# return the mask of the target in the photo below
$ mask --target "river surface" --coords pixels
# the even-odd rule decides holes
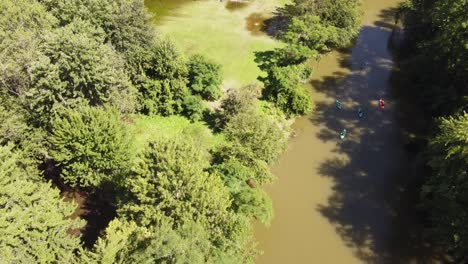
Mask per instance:
[[[273,200],[275,216],[269,227],[255,223],[254,230],[259,249],[265,253],[256,259],[257,264],[316,263],[435,263],[430,246],[424,243],[421,234],[421,225],[415,212],[416,191],[411,190],[417,168],[417,160],[404,150],[401,123],[411,123],[411,117],[402,113],[401,107],[392,95],[395,83],[390,81],[395,72],[395,64],[389,48],[390,38],[395,27],[394,14],[399,0],[363,0],[363,25],[355,45],[350,51],[330,53],[314,66],[314,72],[310,84],[316,108],[310,116],[299,118],[293,126],[296,136],[291,140],[287,150],[272,170],[278,180],[266,188]],[[227,65],[240,58],[244,61],[251,60],[251,56],[240,56],[244,50],[250,52],[247,46],[257,42],[267,43],[266,36],[249,36],[244,21],[248,21],[248,13],[255,11],[255,6],[228,7],[229,11],[223,11],[224,2],[216,5],[216,1],[198,2],[180,0],[174,1],[156,1],[146,0],[146,5],[159,16],[156,22],[163,33],[173,37],[184,47],[186,52],[200,52],[208,56],[225,58],[232,54],[232,60],[223,60]],[[215,42],[208,51],[202,41],[196,40],[199,36],[183,32],[188,29],[192,32],[211,32],[207,35],[220,36],[226,32],[235,37],[236,41]],[[234,67],[231,75],[235,77],[241,68],[257,75],[254,67],[242,65]],[[268,11],[271,1],[259,0],[252,2]],[[345,127],[348,132],[345,141],[338,140],[338,134]],[[205,24],[203,15],[208,9],[213,23]],[[380,97],[386,101],[385,110],[378,109],[377,102]],[[337,110],[334,103],[337,98],[343,103],[343,110]],[[357,107],[364,109],[364,118],[357,118]],[[241,42],[242,36],[250,42]],[[246,46],[235,50],[242,43]]]
[[[290,141],[289,149],[272,169],[278,180],[266,189],[273,200],[275,216],[269,228],[258,224],[255,227],[255,236],[264,254],[258,258],[257,264],[296,263],[438,263],[431,255],[430,246],[422,242],[420,226],[415,210],[415,190],[409,190],[415,170],[414,158],[404,151],[402,134],[397,117],[399,104],[393,99],[390,78],[395,67],[389,47],[392,32],[395,28],[394,12],[399,0],[364,0],[363,5],[363,25],[355,45],[350,51],[332,53],[324,57],[315,67],[311,83],[313,98],[317,106],[314,112],[309,116],[298,119],[293,126],[297,136]],[[345,141],[338,140],[338,134],[344,127],[348,132]],[[377,106],[379,97],[386,101],[385,110],[380,110]],[[342,101],[343,109],[339,110],[334,106],[335,99]],[[364,109],[364,116],[361,120],[357,116],[357,107]]]

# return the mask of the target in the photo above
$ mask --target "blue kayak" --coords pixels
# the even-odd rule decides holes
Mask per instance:
[[[336,103],[336,107],[339,109],[342,109],[342,105],[340,101],[338,100],[336,100],[335,103]]]
[[[363,112],[361,108],[359,106],[358,111],[358,117],[361,118],[363,117]]]

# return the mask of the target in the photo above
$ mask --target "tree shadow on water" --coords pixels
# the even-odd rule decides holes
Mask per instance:
[[[324,94],[327,100],[316,103],[316,112],[309,120],[320,128],[316,136],[324,141],[337,141],[339,130],[346,128],[348,132],[346,139],[337,143],[334,152],[339,155],[324,161],[319,167],[318,175],[333,178],[334,186],[327,204],[321,205],[316,209],[332,223],[343,240],[354,252],[357,257],[367,263],[430,263],[434,261],[447,262],[424,238],[422,217],[417,209],[419,175],[423,166],[417,156],[405,151],[400,120],[396,118],[399,105],[396,98],[392,98],[389,80],[394,78],[392,55],[388,49],[391,22],[393,10],[385,10],[380,17],[382,21],[363,27],[356,44],[350,55],[340,55],[340,65],[349,69],[350,73],[336,72],[311,82],[314,89]],[[385,109],[378,109],[378,98],[384,98],[386,102]],[[339,110],[333,105],[336,97],[343,103],[343,109]],[[364,109],[364,116],[361,120],[357,116],[357,107]]]

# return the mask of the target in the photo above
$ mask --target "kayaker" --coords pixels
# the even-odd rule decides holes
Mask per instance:
[[[340,101],[338,100],[336,100],[335,103],[336,103],[336,107],[339,109],[342,109],[342,105]]]
[[[345,138],[347,131],[348,130],[344,129],[340,132],[339,138],[340,136],[341,141],[342,140]]]
[[[382,109],[384,109],[385,105],[385,103],[383,99],[379,99],[379,107]]]

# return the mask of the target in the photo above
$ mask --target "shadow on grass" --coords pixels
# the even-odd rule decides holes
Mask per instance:
[[[423,235],[424,223],[424,215],[418,208],[419,187],[421,183],[425,167],[419,154],[418,144],[409,141],[411,134],[422,134],[426,128],[417,126],[425,124],[416,122],[419,113],[409,101],[400,98],[405,87],[398,77],[399,73],[388,48],[389,38],[392,34],[394,9],[383,11],[378,22],[371,26],[363,26],[355,47],[350,54],[339,54],[340,65],[350,71],[337,72],[311,82],[315,90],[326,95],[327,101],[316,102],[316,112],[309,120],[315,125],[323,127],[315,136],[324,141],[336,141],[338,132],[345,127],[348,132],[346,139],[335,146],[334,152],[345,155],[347,159],[335,158],[327,160],[319,165],[319,175],[332,178],[334,182],[333,193],[326,204],[320,206],[316,209],[335,226],[337,232],[358,258],[367,263],[429,263],[435,260],[447,263],[447,259],[432,246]],[[386,100],[385,110],[379,109],[377,103],[379,98]],[[343,109],[339,110],[333,104],[335,98],[343,103]],[[364,116],[361,120],[357,116],[357,107],[363,108]]]

